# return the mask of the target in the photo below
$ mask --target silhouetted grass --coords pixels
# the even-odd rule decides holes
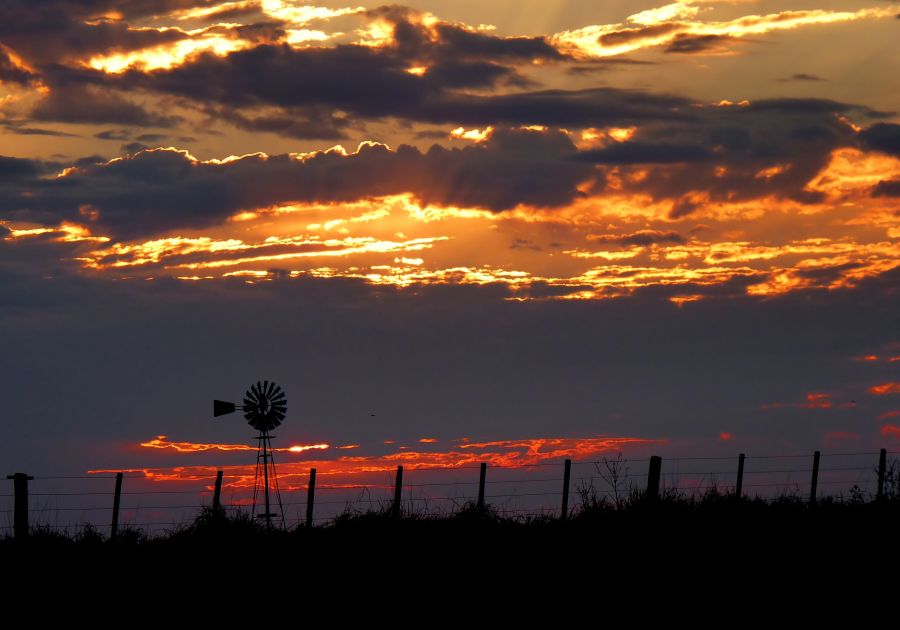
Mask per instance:
[[[840,527],[862,529],[876,523],[896,523],[900,516],[900,496],[892,493],[879,503],[854,489],[846,496],[824,496],[813,505],[799,492],[787,491],[773,498],[736,497],[732,491],[714,487],[699,494],[673,488],[662,490],[658,498],[650,500],[642,490],[630,489],[616,500],[579,488],[578,497],[564,522],[557,513],[507,515],[494,506],[466,503],[450,513],[437,514],[406,508],[397,519],[390,502],[363,509],[353,503],[327,522],[308,529],[303,524],[282,529],[277,522],[270,528],[244,510],[229,511],[204,507],[193,521],[151,536],[139,528],[121,526],[115,541],[90,523],[74,534],[38,524],[31,527],[28,545],[43,547],[75,546],[82,547],[156,547],[168,545],[236,543],[263,539],[295,542],[336,538],[373,533],[391,534],[464,535],[492,530],[525,535],[551,530],[557,533],[576,534],[632,528],[663,528],[673,532],[693,527],[728,525],[741,530],[757,527],[787,528],[812,524],[827,530]],[[16,542],[8,535],[0,541],[0,548],[8,547]]]
[[[33,566],[64,560],[68,566],[142,566],[154,571],[171,572],[172,568],[202,564],[204,579],[219,579],[243,570],[250,574],[262,567],[278,565],[341,579],[347,566],[366,572],[374,567],[413,567],[430,562],[460,570],[467,566],[511,571],[543,569],[566,572],[576,565],[603,567],[603,571],[625,571],[637,579],[647,570],[689,571],[696,566],[716,566],[719,572],[766,563],[832,574],[843,563],[857,571],[868,571],[898,557],[892,534],[900,523],[900,495],[892,485],[881,503],[857,489],[843,495],[821,497],[814,506],[798,491],[788,491],[767,499],[735,496],[730,488],[713,487],[699,493],[673,488],[663,489],[654,501],[641,489],[630,487],[608,494],[577,487],[567,519],[560,519],[558,511],[540,514],[508,514],[499,506],[464,503],[444,514],[432,514],[419,502],[405,502],[398,519],[390,501],[349,503],[340,514],[315,526],[269,527],[246,511],[203,508],[191,522],[151,535],[138,528],[121,527],[115,540],[89,524],[76,533],[59,532],[48,526],[34,526],[27,541],[0,540],[0,560],[23,560]]]

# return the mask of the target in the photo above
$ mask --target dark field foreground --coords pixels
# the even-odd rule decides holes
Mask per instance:
[[[695,500],[676,496],[650,501],[637,494],[618,506],[605,502],[583,504],[565,521],[548,517],[503,519],[490,509],[472,505],[451,516],[435,517],[406,515],[396,520],[390,510],[344,513],[324,527],[267,530],[246,514],[230,515],[206,508],[194,522],[152,539],[138,530],[123,529],[116,540],[110,540],[90,527],[70,538],[36,528],[25,542],[8,538],[0,542],[0,557],[6,578],[32,576],[44,580],[50,575],[75,583],[89,575],[116,573],[126,580],[139,580],[164,573],[172,582],[206,580],[252,579],[267,572],[276,575],[290,574],[308,587],[351,577],[380,575],[372,587],[387,587],[392,575],[409,587],[423,587],[422,581],[464,579],[475,589],[494,585],[496,580],[528,583],[548,578],[571,583],[629,583],[636,588],[650,588],[655,583],[683,589],[684,581],[705,575],[704,589],[752,580],[802,585],[801,577],[842,581],[851,577],[874,587],[880,572],[892,583],[900,566],[900,498],[889,496],[880,502],[823,498],[814,506],[799,497],[783,497],[771,501],[740,499],[727,494],[712,494]]]
[[[578,509],[566,522],[545,518],[511,521],[473,506],[444,519],[407,516],[396,520],[387,512],[345,514],[323,528],[266,531],[247,516],[231,517],[209,510],[180,530],[152,540],[127,529],[113,542],[89,530],[71,539],[37,531],[25,542],[0,542],[1,597],[8,615],[19,608],[52,620],[176,627],[186,625],[302,627],[313,623],[339,626],[441,628],[450,624],[474,627],[588,626],[674,624],[680,627],[739,625],[852,627],[895,619],[900,565],[900,501],[840,503],[825,499],[814,508],[795,498],[768,503],[721,496],[697,501],[680,499],[636,500],[618,508],[603,504]]]

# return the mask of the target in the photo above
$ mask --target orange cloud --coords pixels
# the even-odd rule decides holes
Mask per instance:
[[[585,438],[538,438],[481,442],[457,440],[458,446],[445,451],[421,451],[398,447],[396,451],[382,455],[339,456],[333,459],[292,461],[278,463],[279,483],[283,491],[297,490],[305,488],[310,468],[316,468],[318,475],[333,478],[338,486],[343,487],[348,483],[363,484],[362,478],[385,480],[384,473],[391,474],[402,464],[406,470],[458,469],[477,466],[483,463],[496,467],[519,468],[565,458],[581,460],[630,447],[667,442],[662,440],[627,437],[600,436]],[[253,488],[255,465],[231,466],[182,466],[166,468],[150,468],[89,470],[90,475],[120,472],[136,473],[153,482],[194,482],[214,478],[217,470],[224,470],[230,488],[239,489]],[[146,448],[165,449],[184,454],[214,450],[223,451],[256,451],[256,446],[244,445],[197,444],[186,442],[168,442],[163,435],[140,445]],[[291,448],[273,449],[290,452]]]
[[[62,222],[59,226],[54,228],[39,227],[29,227],[15,228],[11,226],[5,226],[11,230],[7,238],[19,239],[32,237],[53,235],[55,236],[52,240],[59,242],[107,242],[111,239],[101,236],[94,236],[87,227],[80,225],[66,222]]]
[[[210,53],[221,56],[250,47],[254,44],[249,41],[201,30],[184,33],[184,38],[170,43],[134,51],[93,56],[83,64],[93,69],[112,74],[122,73],[130,69],[138,69],[148,71],[171,68],[183,64],[192,57],[204,53]],[[151,30],[170,31],[174,29],[131,28],[130,30]]]
[[[868,390],[870,394],[881,396],[882,395],[896,394],[900,393],[900,382],[888,382],[872,386]]]
[[[761,405],[762,410],[767,410],[785,408],[816,409],[830,409],[834,407],[833,394],[825,392],[812,392],[807,394],[804,402],[796,403],[769,403]]]
[[[701,21],[696,19],[700,9],[687,2],[678,2],[647,10],[630,16],[625,24],[594,25],[575,30],[562,32],[553,36],[552,41],[562,50],[579,58],[601,58],[621,55],[648,48],[671,44],[681,37],[693,37],[714,36],[726,38],[739,38],[764,34],[775,31],[791,30],[807,26],[873,19],[894,18],[896,10],[886,7],[869,8],[856,11],[832,11],[822,10],[788,11],[763,15],[749,15],[726,21]]]
[[[225,444],[207,443],[173,442],[168,441],[165,435],[159,435],[153,439],[140,443],[140,447],[164,450],[169,450],[181,453],[191,453],[209,451],[257,451],[259,447],[242,444]],[[296,445],[288,447],[275,448],[271,450],[296,453],[312,450],[329,450],[330,444],[324,444]]]
[[[894,438],[900,438],[900,426],[888,424],[881,427],[881,431],[882,436]]]

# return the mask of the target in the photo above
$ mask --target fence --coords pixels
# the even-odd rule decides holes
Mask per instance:
[[[853,498],[884,499],[887,484],[898,484],[896,459],[888,468],[886,448],[878,452],[753,456],[637,459],[608,458],[597,461],[544,462],[508,467],[486,465],[445,467],[399,467],[380,483],[321,483],[322,474],[311,468],[307,483],[288,492],[282,506],[285,524],[312,526],[327,523],[346,510],[385,509],[397,518],[404,514],[439,515],[452,513],[467,505],[486,506],[508,519],[538,514],[566,520],[578,500],[594,497],[617,502],[633,489],[642,490],[650,501],[669,491],[691,496],[715,490],[765,498],[787,493],[801,496],[813,505],[823,495],[843,497],[846,490]],[[24,538],[34,525],[68,533],[91,525],[115,538],[123,525],[152,532],[189,523],[205,505],[230,510],[244,510],[252,505],[248,489],[229,486],[225,472],[219,470],[215,476],[191,479],[205,483],[200,487],[161,490],[152,486],[160,483],[142,475],[118,473],[114,475],[32,476],[21,472],[8,476],[14,491],[0,496],[0,533]],[[230,500],[223,501],[223,488],[231,494]],[[631,472],[640,465],[646,472]]]

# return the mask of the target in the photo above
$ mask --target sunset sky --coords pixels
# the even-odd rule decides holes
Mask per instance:
[[[715,1],[423,0],[406,4],[286,0],[0,0],[0,391],[3,395],[1,462],[11,472],[151,471],[158,476],[253,462],[254,434],[239,414],[212,419],[211,399],[237,400],[255,380],[275,380],[288,394],[288,416],[274,443],[287,470],[319,469],[349,475],[409,466],[535,463],[625,453],[673,455],[767,454],[900,448],[900,3],[886,0]]]

